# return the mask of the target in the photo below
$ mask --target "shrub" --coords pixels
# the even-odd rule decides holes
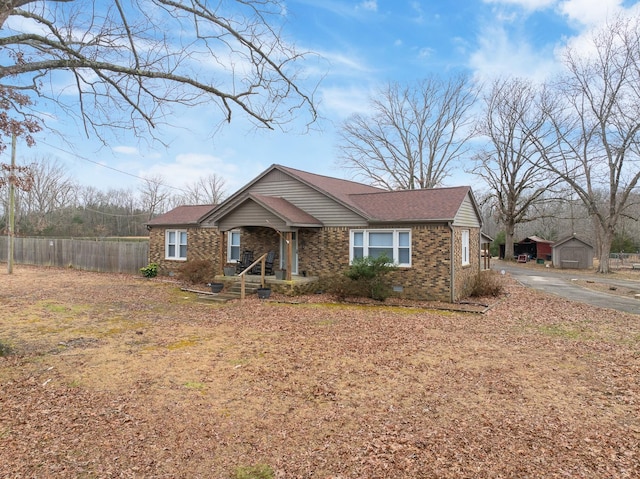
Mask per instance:
[[[214,278],[215,274],[213,263],[207,260],[190,260],[182,264],[178,269],[178,278],[192,284],[206,283],[210,281]]]
[[[6,344],[2,342],[0,342],[0,357],[6,356],[10,354],[11,352],[11,347]]]
[[[362,283],[350,280],[349,278],[344,275],[334,275],[321,278],[317,283],[313,284],[315,291],[320,291],[329,293],[335,295],[338,300],[343,300],[348,297],[358,297],[367,296],[368,292]]]
[[[504,290],[504,281],[502,277],[498,272],[490,270],[486,270],[478,273],[476,276],[472,286],[470,296],[475,297],[485,297],[492,296],[494,297],[503,294]]]
[[[391,260],[385,255],[381,255],[375,258],[371,257],[358,258],[353,261],[351,266],[344,272],[345,276],[352,280],[360,283],[366,288],[368,297],[381,301],[383,301],[390,296],[392,289],[385,277],[391,271],[396,269]]]
[[[150,264],[144,267],[140,268],[140,271],[144,277],[151,278],[156,277],[158,273],[158,264],[156,263],[150,263]]]
[[[237,467],[232,475],[232,479],[272,479],[276,476],[273,470],[268,464],[259,464],[254,466],[245,466]]]

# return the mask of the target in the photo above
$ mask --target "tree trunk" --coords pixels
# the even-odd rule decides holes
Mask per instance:
[[[514,243],[515,225],[505,225],[505,246],[504,259],[507,261],[514,261]]]
[[[607,230],[603,231],[600,237],[601,242],[600,243],[598,251],[599,259],[599,266],[596,272],[606,274],[611,272],[610,267],[610,263],[609,259],[611,246],[614,236],[613,231]]]

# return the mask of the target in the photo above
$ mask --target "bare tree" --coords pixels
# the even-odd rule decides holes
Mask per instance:
[[[51,101],[67,113],[79,115],[87,134],[91,132],[104,141],[105,127],[133,129],[136,133],[152,129],[160,122],[169,121],[172,106],[218,105],[223,120],[230,121],[234,112],[241,112],[258,125],[272,128],[290,121],[296,112],[306,111],[310,122],[316,119],[316,111],[311,94],[304,91],[298,83],[302,62],[308,54],[299,52],[284,40],[278,29],[283,9],[279,0],[246,0],[207,2],[196,0],[140,0],[104,2],[93,0],[15,0],[0,2],[0,45],[5,52],[0,70],[0,94],[5,101],[17,92],[34,93],[43,101]]]
[[[171,194],[168,187],[167,187],[165,178],[160,175],[155,175],[151,176],[145,177],[144,182],[139,188],[140,197],[143,211],[148,212],[148,218],[149,220],[158,214],[164,212],[166,204],[171,198]]]
[[[498,220],[505,227],[505,259],[512,259],[514,255],[514,237],[516,225],[531,221],[539,217],[536,207],[550,198],[550,190],[558,183],[558,179],[536,165],[543,153],[539,147],[539,141],[548,134],[546,113],[541,107],[541,99],[545,94],[544,90],[523,79],[496,80],[490,91],[484,98],[484,117],[479,123],[478,132],[489,139],[487,148],[475,156],[476,163],[472,171],[482,178],[490,189],[488,200],[493,203]]]
[[[340,136],[341,165],[354,172],[355,176],[364,178],[378,186],[389,189],[415,189],[436,187],[448,177],[453,166],[467,151],[466,141],[472,136],[470,110],[477,97],[476,88],[466,75],[457,75],[443,80],[433,75],[413,85],[403,87],[396,83],[389,84],[370,100],[372,113],[368,115],[356,114],[344,122]]]
[[[74,205],[76,201],[76,194],[78,187],[70,177],[66,169],[57,160],[49,158],[40,158],[32,162],[29,167],[32,175],[32,187],[27,191],[21,193],[20,197],[21,213],[30,224],[33,233],[40,234],[50,226],[51,215],[57,210]]]
[[[587,208],[593,221],[599,256],[599,272],[608,274],[611,245],[621,218],[631,212],[630,201],[640,178],[640,61],[640,18],[618,18],[591,37],[591,50],[568,49],[564,59],[568,74],[558,82],[559,99],[548,105],[557,139],[545,160],[545,167],[568,183]]]
[[[225,187],[226,180],[222,177],[214,173],[213,173],[201,178],[186,186],[186,192],[183,196],[184,203],[193,205],[200,204],[218,204],[224,197],[226,192]]]

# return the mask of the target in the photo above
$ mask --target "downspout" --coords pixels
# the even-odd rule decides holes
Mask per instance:
[[[455,231],[453,227],[452,222],[448,222],[448,225],[451,232],[450,239],[450,274],[450,303],[454,303],[455,283]]]

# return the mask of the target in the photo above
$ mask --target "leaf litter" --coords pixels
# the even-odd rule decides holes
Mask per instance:
[[[267,303],[253,298],[220,306],[201,303],[174,284],[128,276],[20,266],[3,278],[0,340],[11,352],[0,358],[0,477],[177,477],[230,478],[236,468],[268,463],[277,478],[413,478],[640,477],[640,323],[637,316],[583,305],[524,289],[513,281],[507,285],[509,295],[482,314],[413,307],[329,304],[330,298],[313,296]]]

